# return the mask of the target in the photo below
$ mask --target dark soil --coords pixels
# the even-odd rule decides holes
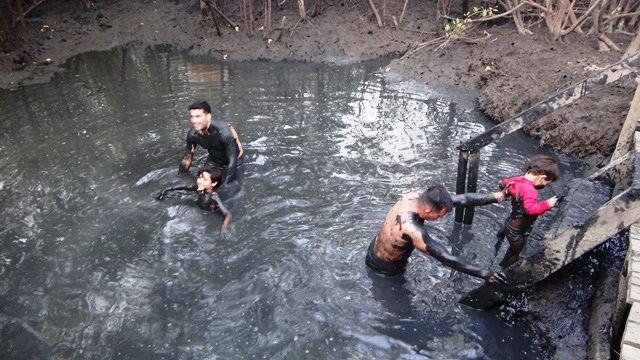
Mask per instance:
[[[534,35],[518,35],[511,23],[481,28],[469,36],[481,39],[472,44],[460,41],[443,50],[423,49],[404,59],[398,58],[419,43],[439,36],[441,26],[435,19],[435,5],[430,2],[411,2],[400,30],[396,30],[391,20],[392,15],[399,18],[403,1],[386,2],[386,28],[378,28],[365,7],[349,1],[335,1],[332,6],[325,6],[321,15],[300,23],[294,1],[285,2],[282,9],[274,8],[272,29],[283,23],[282,29],[265,32],[257,30],[253,35],[234,31],[228,26],[223,26],[223,36],[216,35],[211,19],[201,16],[197,2],[151,1],[131,2],[119,0],[96,3],[95,7],[86,10],[80,1],[50,1],[42,4],[29,18],[23,47],[10,47],[0,58],[0,87],[6,88],[34,82],[46,81],[66,59],[82,52],[107,49],[130,42],[145,44],[171,44],[199,53],[234,61],[255,59],[278,60],[296,60],[333,63],[345,63],[381,57],[393,57],[389,71],[397,72],[432,85],[455,85],[479,91],[479,103],[489,116],[500,122],[553,93],[578,81],[621,58],[621,53],[599,53],[595,38],[578,34],[568,37],[564,43],[545,41],[545,28],[533,26]],[[582,158],[595,165],[603,165],[613,150],[636,82],[626,81],[591,95],[577,104],[552,114],[528,127],[527,131],[547,145]],[[623,49],[631,38],[611,36]],[[229,14],[239,22],[238,11],[228,10]],[[264,40],[268,35],[276,40],[271,43]]]

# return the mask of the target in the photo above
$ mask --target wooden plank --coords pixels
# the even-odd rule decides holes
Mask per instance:
[[[640,119],[640,86],[636,85],[636,90],[632,100],[624,123],[619,135],[616,147],[611,157],[611,161],[614,161],[630,151],[634,151],[634,133],[638,124],[638,120]],[[636,76],[636,84],[640,84],[640,78]]]
[[[617,81],[621,78],[636,71],[640,65],[640,52],[630,57],[618,62],[597,74],[557,92],[548,98],[532,106],[509,119],[468,141],[460,145],[457,149],[470,151],[480,149],[488,144],[500,139],[507,135],[520,129],[525,125],[542,117],[560,108],[573,103],[579,99],[594,91],[602,88],[606,85]]]
[[[640,359],[640,348],[629,345],[623,344],[621,349],[620,358],[622,360],[636,360]]]
[[[634,136],[635,146],[635,154],[633,176],[632,187],[640,190],[640,131],[636,131]]]
[[[635,322],[640,324],[640,303],[634,303],[631,308],[627,321]]]
[[[627,292],[626,303],[629,304],[640,301],[640,286],[633,284],[629,284]]]
[[[623,336],[622,343],[628,345],[636,347],[640,347],[640,324],[632,322],[627,322],[625,330]]]
[[[608,184],[612,186],[621,181],[628,178],[633,173],[634,152],[630,152],[620,156],[604,167],[595,172],[585,179],[592,181],[600,181]]]

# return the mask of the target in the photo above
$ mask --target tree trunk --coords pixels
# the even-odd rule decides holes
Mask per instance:
[[[306,12],[304,0],[297,0],[298,4],[299,16],[300,14],[301,19],[305,19],[306,17]]]
[[[634,54],[640,50],[640,29],[638,29],[635,36],[631,42],[628,46],[622,58],[626,58]]]
[[[383,26],[383,24],[378,12],[372,0],[367,0],[367,3],[375,18],[377,22],[378,26],[378,27],[382,28]]]

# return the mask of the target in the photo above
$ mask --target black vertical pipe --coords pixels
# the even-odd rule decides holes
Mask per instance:
[[[465,193],[466,189],[467,166],[469,153],[464,150],[460,150],[459,155],[457,175],[456,188],[456,194],[461,194]],[[455,212],[455,222],[460,223],[463,221],[464,209],[463,207],[456,207]]]
[[[468,157],[468,177],[466,187],[466,192],[469,193],[476,192],[477,188],[479,165],[479,151],[475,150],[470,153]],[[465,208],[463,224],[468,225],[472,224],[475,208],[472,206]]]

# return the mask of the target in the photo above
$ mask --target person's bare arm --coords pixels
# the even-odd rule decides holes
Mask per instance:
[[[230,126],[222,126],[220,130],[220,134],[221,138],[225,145],[225,149],[227,158],[229,162],[226,176],[225,183],[229,183],[235,179],[236,172],[239,154],[239,149],[238,144],[234,138]]]
[[[196,148],[196,144],[190,141],[189,136],[187,136],[187,144],[185,148],[185,154],[183,158],[179,167],[178,174],[184,174],[188,173],[188,171],[192,163]]]
[[[221,233],[223,234],[227,232],[231,221],[232,220],[232,216],[231,212],[227,209],[217,193],[215,193],[212,197],[212,198],[216,203],[220,211],[225,218],[221,227]]]
[[[238,135],[235,129],[231,124],[229,127],[233,137],[239,149],[238,158],[240,158],[244,153],[243,147],[241,143]]]

